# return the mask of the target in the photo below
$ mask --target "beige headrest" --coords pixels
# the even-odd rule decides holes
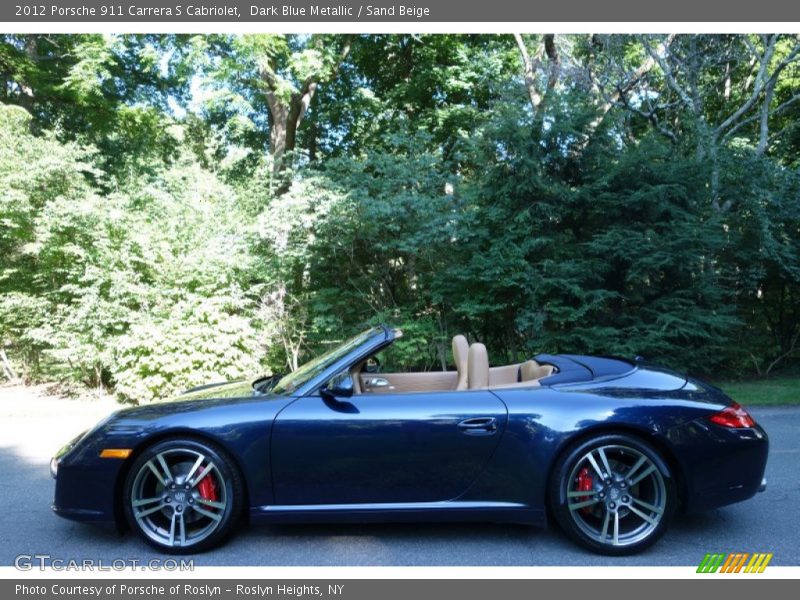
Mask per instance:
[[[489,365],[488,354],[485,345],[480,343],[475,343],[470,346],[468,356],[468,385],[469,389],[478,389],[487,388],[489,384]]]
[[[456,389],[459,390],[467,389],[468,375],[468,362],[469,344],[465,335],[455,335],[452,340],[452,350],[455,364],[458,374],[458,381]]]
[[[552,366],[539,364],[536,360],[528,360],[520,365],[520,378],[523,382],[535,380],[545,377],[551,374],[553,369]]]

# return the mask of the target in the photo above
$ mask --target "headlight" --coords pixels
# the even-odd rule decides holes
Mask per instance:
[[[83,432],[61,448],[54,456],[51,460],[50,465],[50,472],[54,479],[57,475],[59,464],[63,457],[82,441],[86,438],[90,436],[101,428],[113,418],[119,411],[115,411],[100,421],[91,429]]]
[[[65,455],[88,433],[85,431],[77,436],[67,444],[61,447],[57,453],[53,457],[50,462],[50,473],[53,478],[57,477],[58,468],[60,460]]]

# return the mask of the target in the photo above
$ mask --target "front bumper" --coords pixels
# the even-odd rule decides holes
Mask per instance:
[[[76,508],[63,508],[53,503],[50,508],[55,514],[63,518],[83,522],[107,523],[111,524],[115,523],[113,519],[109,520],[108,516],[105,512],[97,510]]]
[[[77,521],[104,524],[115,524],[119,518],[115,509],[115,500],[117,496],[117,487],[125,460],[100,458],[100,446],[91,440],[86,441],[84,433],[63,447],[50,461],[50,472],[55,481],[54,500],[51,507],[54,513],[61,517]]]
[[[63,462],[58,465],[55,486],[54,500],[51,507],[54,513],[61,517],[76,521],[97,523],[113,525],[118,521],[115,509],[116,485],[121,461],[108,461],[102,468],[86,469]]]

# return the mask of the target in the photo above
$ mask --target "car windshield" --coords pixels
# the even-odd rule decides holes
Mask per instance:
[[[282,377],[269,391],[276,394],[290,394],[304,384],[317,376],[334,363],[362,344],[377,333],[383,330],[379,327],[375,327],[359,334],[336,347],[306,363],[293,372]]]

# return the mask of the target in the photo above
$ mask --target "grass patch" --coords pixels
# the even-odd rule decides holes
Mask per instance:
[[[722,382],[715,384],[733,399],[744,406],[767,405],[800,405],[800,376],[795,376],[740,382]]]

